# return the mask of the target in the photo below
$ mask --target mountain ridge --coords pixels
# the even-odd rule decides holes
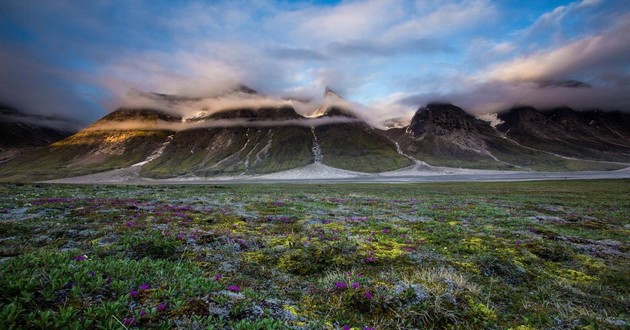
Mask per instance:
[[[630,121],[625,113],[581,112],[561,107],[544,113],[532,107],[516,107],[499,113],[497,117],[503,122],[495,127],[450,103],[430,103],[417,110],[409,123],[385,130],[377,129],[353,114],[353,110],[331,104],[317,117],[302,116],[291,105],[251,107],[228,109],[190,119],[162,110],[146,108],[119,108],[78,133],[54,143],[38,152],[0,165],[0,175],[6,180],[37,180],[89,174],[136,166],[140,175],[151,178],[196,177],[259,175],[286,171],[316,163],[351,172],[374,173],[393,171],[405,168],[425,170],[434,166],[515,171],[613,169],[625,167],[622,162],[630,162]],[[161,122],[174,125],[150,126],[140,129],[108,129],[107,125],[127,123],[132,121]],[[205,121],[234,124],[223,126],[179,128]],[[327,88],[325,97],[343,100],[339,95]],[[587,152],[579,150],[579,141],[584,141]],[[34,163],[30,171],[23,170],[26,163]],[[242,124],[264,122],[263,126],[249,126]],[[606,150],[597,150],[598,145]]]

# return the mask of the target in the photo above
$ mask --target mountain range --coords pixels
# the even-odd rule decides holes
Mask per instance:
[[[9,109],[2,113],[2,150],[16,150],[0,164],[0,176],[3,181],[46,180],[131,168],[136,175],[149,178],[202,178],[259,175],[312,166],[324,167],[356,172],[428,171],[437,167],[445,167],[521,171],[613,170],[630,166],[630,115],[621,112],[577,111],[565,107],[540,111],[531,107],[515,107],[498,113],[495,124],[479,119],[453,104],[434,103],[421,107],[408,123],[395,118],[383,124],[384,129],[372,126],[354,110],[351,104],[329,89],[325,90],[324,101],[309,113],[297,112],[294,100],[277,103],[265,101],[256,106],[254,100],[267,100],[248,87],[241,86],[232,94],[251,100],[241,105],[223,109],[204,106],[200,99],[148,93],[144,96],[154,102],[144,106],[120,108],[76,133],[34,125],[28,127],[6,119]],[[198,106],[193,114],[173,110],[179,105]],[[169,106],[149,106],[161,103]]]

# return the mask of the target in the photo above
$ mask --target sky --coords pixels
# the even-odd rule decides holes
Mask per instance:
[[[87,0],[2,0],[0,6],[0,102],[27,112],[61,116],[87,124],[124,105],[134,90],[210,98],[241,83],[269,96],[317,100],[328,86],[345,98],[361,105],[360,111],[378,120],[397,117],[408,118],[420,107],[429,102],[451,102],[474,114],[488,114],[518,105],[531,105],[541,108],[569,106],[579,109],[630,110],[630,12],[627,0],[530,1],[454,0],[245,1]]]

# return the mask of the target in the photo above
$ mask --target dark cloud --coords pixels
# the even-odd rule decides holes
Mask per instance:
[[[90,88],[87,78],[75,72],[68,72],[48,63],[32,59],[29,55],[19,51],[0,50],[0,101],[22,112],[37,114],[44,114],[81,123],[87,123],[94,119],[94,109],[102,109],[96,111],[102,115],[106,113],[97,102],[105,91]]]
[[[626,87],[604,88],[595,86],[588,88],[576,88],[556,85],[543,88],[536,82],[523,82],[515,83],[495,81],[476,85],[471,88],[450,93],[420,94],[407,96],[398,100],[401,105],[416,107],[435,101],[453,103],[474,114],[481,114],[492,113],[508,109],[516,105],[527,105],[542,109],[566,106],[579,110],[597,109],[630,111],[630,88]]]
[[[438,40],[430,39],[416,39],[414,40],[407,40],[403,42],[390,43],[367,40],[358,40],[343,42],[336,42],[328,44],[328,53],[332,56],[388,56],[406,54],[422,53],[425,54],[429,53],[450,52],[454,50]]]
[[[327,59],[326,56],[314,50],[302,48],[296,48],[280,47],[278,48],[273,48],[268,50],[268,53],[272,56],[284,60],[309,61],[323,61]]]

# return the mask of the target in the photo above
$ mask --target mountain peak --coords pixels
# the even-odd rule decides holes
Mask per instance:
[[[450,103],[430,103],[419,109],[414,115],[408,128],[408,131],[415,135],[419,135],[427,133],[431,133],[437,135],[446,135],[459,130],[471,130],[475,129],[475,118],[460,108]]]
[[[239,84],[234,90],[234,92],[240,92],[248,94],[257,94],[259,93],[255,90],[245,85]]]
[[[337,93],[329,87],[327,86],[325,89],[324,95],[325,99],[327,97],[335,97],[343,99],[343,97],[342,97]]]

